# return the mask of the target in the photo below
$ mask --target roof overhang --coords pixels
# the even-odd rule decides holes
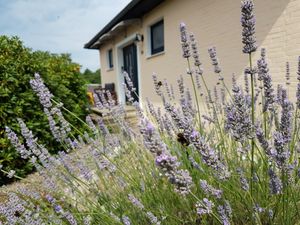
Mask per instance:
[[[130,26],[141,21],[140,18],[145,14],[150,11],[165,0],[133,0],[118,14],[101,30],[87,43],[84,46],[84,48],[91,49],[99,49],[100,45],[106,41],[110,39],[128,26]]]
[[[111,30],[99,37],[98,39],[90,48],[94,49],[98,49],[100,46],[102,44],[111,39],[118,34],[126,29],[126,27],[133,25],[137,25],[141,24],[141,19],[127,19],[129,20],[124,20],[118,23],[113,27],[112,26]]]

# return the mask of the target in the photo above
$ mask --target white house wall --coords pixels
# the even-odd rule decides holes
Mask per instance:
[[[240,14],[240,0],[167,0],[161,4],[143,17],[141,25],[131,27],[110,41],[100,46],[102,79],[103,83],[117,82],[117,70],[115,69],[108,71],[106,59],[107,50],[113,48],[114,64],[116,61],[116,45],[125,38],[135,33],[144,34],[144,42],[137,42],[140,67],[140,92],[144,98],[149,97],[153,102],[158,102],[159,98],[155,94],[152,82],[152,72],[157,73],[161,80],[165,78],[176,87],[178,76],[182,74],[186,80],[188,86],[191,88],[189,77],[186,74],[187,62],[182,57],[179,34],[179,22],[186,22],[188,30],[194,33],[199,43],[200,54],[200,58],[203,64],[204,74],[206,81],[211,88],[217,83],[217,77],[214,73],[208,56],[207,49],[212,46],[216,46],[218,56],[222,70],[222,74],[225,78],[226,82],[231,83],[231,74],[235,73],[243,80],[243,71],[247,64],[247,56],[242,53],[241,35]],[[300,51],[300,0],[254,0],[257,21],[256,32],[258,46],[267,48],[267,55],[271,70],[272,77],[275,83],[284,82],[285,70],[285,63],[289,60],[291,67],[291,82],[290,95],[293,96],[295,91],[297,62]],[[154,57],[149,57],[147,51],[149,40],[147,33],[148,27],[160,18],[164,18],[165,44],[165,53]],[[254,61],[259,57],[259,51],[254,56]]]

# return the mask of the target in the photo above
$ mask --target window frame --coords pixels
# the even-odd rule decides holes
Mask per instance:
[[[113,49],[112,48],[108,50],[107,53],[107,64],[109,70],[110,68],[110,70],[114,68],[113,57]]]
[[[160,54],[158,53],[164,52],[165,48],[165,42],[164,44],[165,40],[164,27],[164,20],[162,19],[157,22],[149,26],[151,27],[149,27],[150,33],[150,51],[151,55]],[[163,44],[164,45],[160,47],[155,49],[153,47],[154,43],[152,42],[154,42],[153,37],[154,39],[153,35],[154,37],[153,29],[156,27],[160,26],[162,25]]]

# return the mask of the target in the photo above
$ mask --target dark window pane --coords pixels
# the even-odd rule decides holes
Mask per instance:
[[[163,21],[161,21],[151,26],[151,54],[154,54],[159,52],[164,51],[164,25]]]
[[[109,68],[113,68],[113,57],[112,50],[111,48],[108,52],[108,58],[109,64]]]

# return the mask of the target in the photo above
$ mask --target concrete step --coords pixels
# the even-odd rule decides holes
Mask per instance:
[[[108,126],[109,123],[109,126],[116,126],[116,123],[113,118],[109,115],[104,115],[106,114],[110,111],[106,109],[99,110],[98,108],[94,107],[92,109],[91,107],[92,114],[90,114],[90,115],[94,121],[98,119],[97,118],[101,117]],[[132,106],[125,106],[125,122],[126,120],[129,124],[131,126],[135,128],[137,127],[138,121],[135,108]]]

